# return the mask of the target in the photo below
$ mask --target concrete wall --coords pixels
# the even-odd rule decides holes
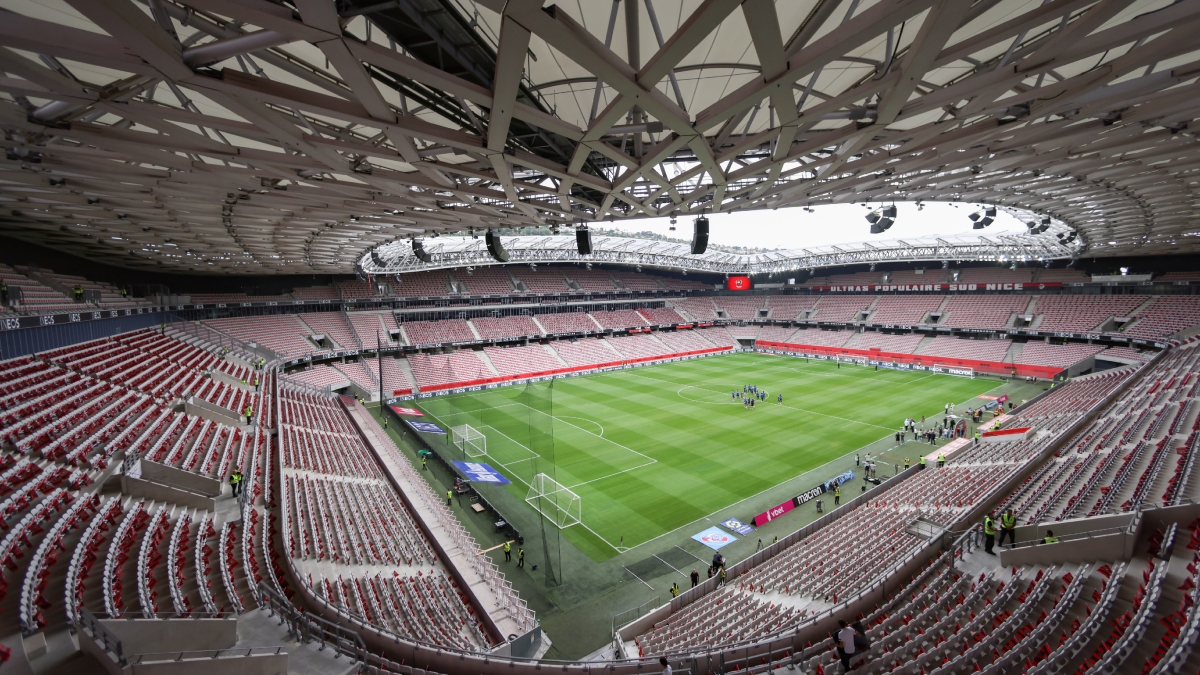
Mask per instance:
[[[288,654],[280,654],[262,654],[230,656],[221,656],[217,658],[203,657],[178,660],[149,661],[134,663],[130,666],[130,672],[135,675],[288,675]]]
[[[236,427],[244,426],[245,418],[232,411],[203,400],[190,396],[185,403],[184,409],[187,414],[195,415],[211,421]],[[255,411],[257,415],[262,411]]]
[[[1047,564],[1130,558],[1141,530],[1142,521],[1135,512],[1073,519],[1057,522],[1047,522],[1016,528],[1017,549],[998,548],[1001,566]],[[1047,530],[1052,530],[1061,541],[1055,544],[1043,544],[1037,543],[1044,539]]]
[[[207,496],[216,497],[222,493],[222,481],[146,460],[139,460],[141,471],[141,478]]]
[[[216,511],[216,499],[208,496],[163,484],[122,474],[120,483],[122,493],[135,497],[173,503],[195,508]]]
[[[237,617],[232,615],[226,618],[128,619],[102,619],[101,623],[120,639],[125,655],[174,652],[207,650],[220,650],[232,648],[237,642]]]
[[[247,384],[243,385],[240,379],[223,372],[214,370],[209,373],[211,379],[228,384],[245,391],[254,391],[253,379],[248,379]]]

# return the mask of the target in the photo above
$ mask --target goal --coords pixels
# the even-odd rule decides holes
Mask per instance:
[[[465,424],[463,425],[451,428],[452,434],[452,440],[455,446],[459,448],[466,456],[473,457],[479,457],[487,454],[486,436],[482,433],[469,425]]]
[[[539,473],[533,478],[525,501],[561,529],[581,523],[581,497],[543,473]]]

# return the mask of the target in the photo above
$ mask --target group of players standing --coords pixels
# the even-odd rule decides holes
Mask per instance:
[[[760,391],[756,385],[744,385],[741,394],[744,408],[753,408],[756,401],[767,402],[769,394],[765,389]],[[736,400],[740,393],[734,389],[731,393],[732,400]],[[782,396],[780,393],[777,397],[777,403],[782,405]]]

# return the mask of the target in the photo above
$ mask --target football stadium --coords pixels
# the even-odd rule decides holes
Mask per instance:
[[[348,675],[833,675],[1200,674],[1200,141],[1200,0],[0,0],[0,663],[0,675]]]

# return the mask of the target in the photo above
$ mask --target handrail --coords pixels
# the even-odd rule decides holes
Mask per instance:
[[[232,648],[213,650],[201,650],[143,653],[132,656],[128,661],[131,665],[150,662],[179,661],[190,659],[216,659],[226,657],[237,657],[242,658],[254,656],[264,656],[285,654],[283,645],[275,647]]]

